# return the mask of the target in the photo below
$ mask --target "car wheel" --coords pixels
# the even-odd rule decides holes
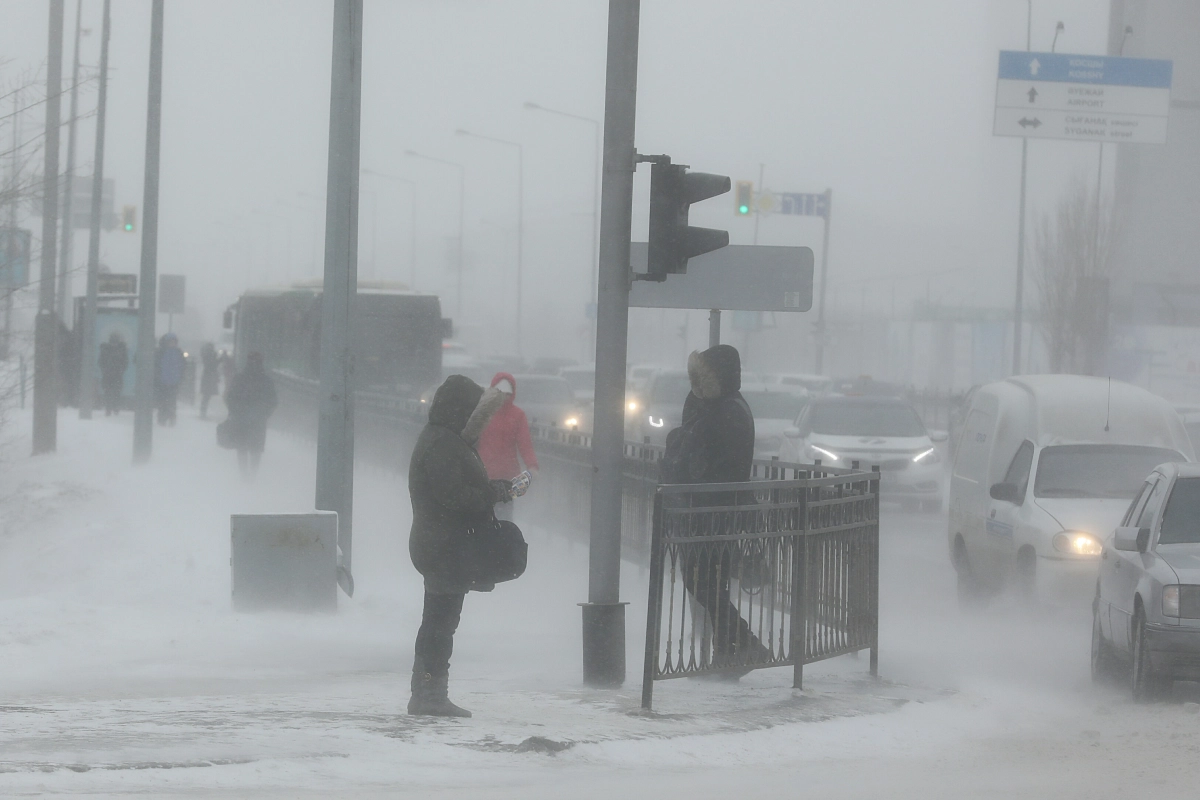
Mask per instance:
[[[1091,678],[1094,683],[1105,683],[1111,681],[1118,673],[1118,662],[1111,645],[1103,636],[1098,609],[1093,612],[1093,621],[1091,643]]]
[[[1030,548],[1026,547],[1018,552],[1016,560],[1016,585],[1020,598],[1027,603],[1036,603],[1037,597],[1036,553]]]
[[[967,609],[977,608],[983,604],[986,594],[972,572],[964,543],[960,539],[955,541],[953,556],[953,565],[955,569],[957,578],[957,599],[960,608]]]
[[[1161,699],[1170,689],[1172,681],[1154,670],[1150,658],[1150,654],[1145,631],[1145,618],[1140,608],[1134,618],[1133,630],[1131,682],[1132,695],[1135,702],[1143,703]]]

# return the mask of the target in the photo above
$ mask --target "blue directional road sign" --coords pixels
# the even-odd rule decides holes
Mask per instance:
[[[994,125],[994,135],[1107,142],[1162,143],[1166,141],[1173,65],[1171,61],[1147,59],[1002,50],[1000,54]]]

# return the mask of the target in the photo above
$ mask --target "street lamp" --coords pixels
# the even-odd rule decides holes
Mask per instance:
[[[594,310],[597,299],[598,273],[599,196],[601,177],[602,139],[602,124],[600,120],[547,107],[528,100],[523,107],[528,110],[536,110],[589,123],[593,126],[595,147],[595,165],[594,169],[592,243],[591,250],[590,301]],[[595,337],[595,320],[593,319],[590,329],[592,340],[588,350],[594,353]]]
[[[472,132],[459,128],[455,133],[459,136],[471,137],[516,148],[518,159],[517,192],[518,219],[517,232],[516,307],[516,323],[515,327],[517,355],[523,357],[522,337],[523,269],[523,145],[517,142]]]
[[[1056,49],[1056,45],[1058,37],[1060,33],[1064,32],[1065,28],[1063,21],[1057,21],[1054,37],[1052,41],[1052,45],[1051,52],[1054,53]]]
[[[391,175],[369,169],[363,168],[359,171],[363,175],[372,176],[404,184],[409,187],[411,199],[411,213],[410,228],[411,232],[410,243],[410,279],[409,283],[410,289],[415,289],[416,279],[416,238],[417,234],[416,215],[416,189],[415,181],[403,177]],[[373,262],[375,257],[373,252],[372,256]]]
[[[424,154],[409,149],[404,152],[407,157],[417,158],[453,167],[459,171],[459,202],[457,272],[456,305],[455,316],[461,319],[463,306],[463,257],[465,178],[465,167],[460,163]]]

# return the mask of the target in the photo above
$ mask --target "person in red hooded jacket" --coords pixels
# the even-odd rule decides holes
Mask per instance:
[[[512,481],[525,469],[536,475],[539,465],[533,449],[526,414],[515,404],[516,394],[516,381],[510,373],[498,372],[491,381],[491,385],[507,395],[503,406],[492,418],[480,437],[477,446],[477,451],[484,464],[490,480]],[[496,507],[499,516],[511,518],[513,503]]]

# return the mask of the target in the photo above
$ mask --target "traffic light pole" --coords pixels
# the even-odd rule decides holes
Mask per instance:
[[[38,312],[35,325],[34,386],[32,432],[32,451],[35,455],[56,450],[57,427],[57,378],[56,357],[58,330],[55,308],[56,235],[57,231],[60,107],[64,0],[51,0],[49,14],[49,32],[46,95],[46,127],[44,145],[42,233]]]
[[[153,0],[151,16],[151,32],[143,211],[139,296],[134,427],[133,436],[133,459],[135,463],[143,463],[149,460],[152,448],[156,318],[157,238],[162,89],[163,29],[163,0]]]
[[[101,45],[101,52],[95,146],[93,165],[88,261],[82,335],[81,386],[79,415],[81,419],[90,419],[94,408],[97,359],[92,355],[95,351],[95,339],[102,195],[106,116],[108,55],[110,27],[110,0],[104,0]]]
[[[320,380],[315,508],[338,513],[338,582],[347,595],[354,594],[351,574],[354,446],[354,362],[349,333],[357,291],[357,241],[359,203],[362,27],[363,0],[335,0],[334,11],[324,273],[321,307]]]
[[[825,194],[826,200],[820,273],[820,290],[818,302],[816,354],[815,363],[815,372],[820,375],[824,375],[824,351],[826,340],[826,330],[825,307],[828,279],[828,266],[829,236],[832,207],[832,189],[828,188]]]
[[[596,332],[596,391],[592,467],[588,602],[583,605],[583,681],[594,686],[619,687],[625,680],[625,605],[619,601],[621,554],[622,481],[629,290],[631,281],[630,244],[634,171],[636,167],[635,126],[640,0],[609,0],[609,23],[608,32]]]

